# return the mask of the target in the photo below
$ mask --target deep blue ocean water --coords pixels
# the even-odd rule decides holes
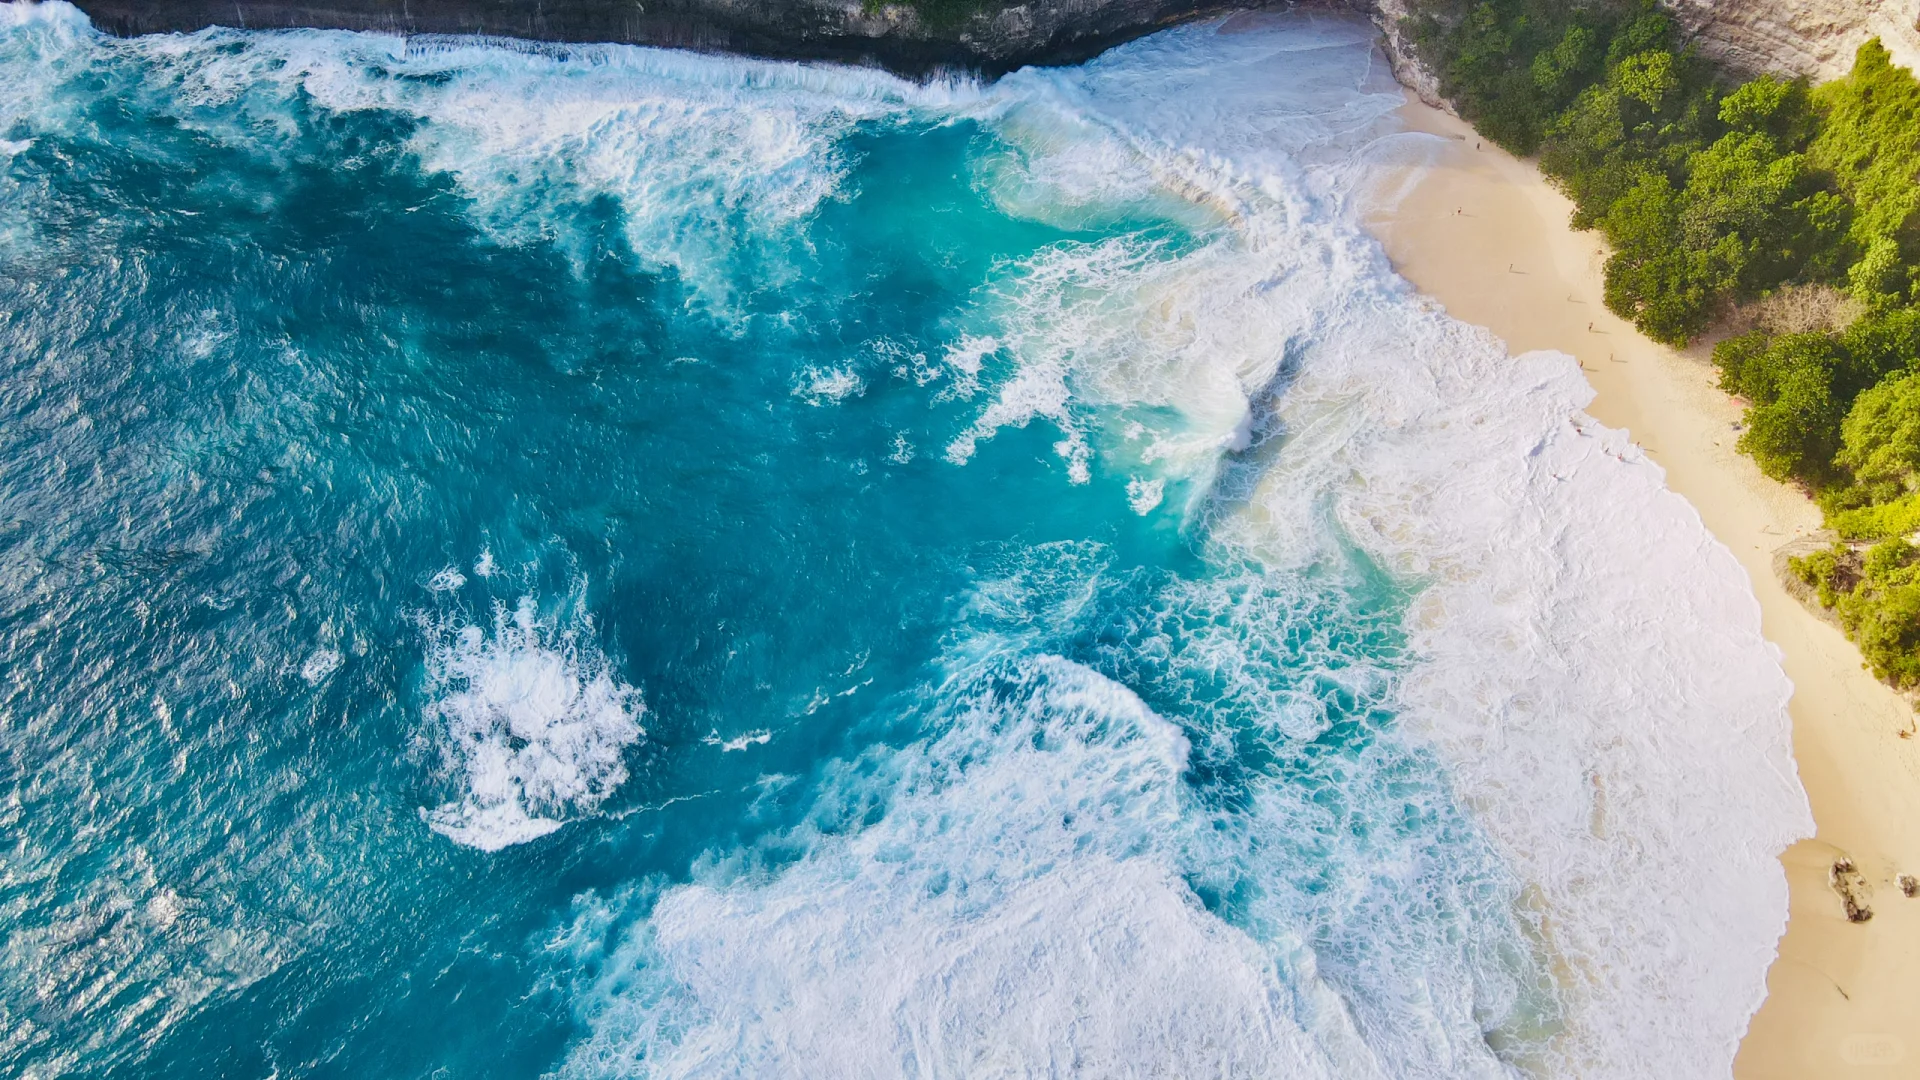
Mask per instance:
[[[1436,754],[1396,723],[1411,581],[1338,536],[1311,557],[1269,566],[1230,529],[1291,438],[1258,411],[1184,470],[1156,470],[1148,443],[1189,423],[1166,395],[1086,392],[1073,341],[1119,294],[1075,265],[1150,274],[1218,247],[1232,220],[1167,194],[1047,203],[1041,142],[1011,112],[926,105],[982,93],[777,67],[622,50],[537,51],[314,33],[107,41],[53,6],[0,25],[0,499],[2,1072],[21,1076],[288,1077],[1255,1075],[1497,1075],[1537,1054],[1562,1021],[1518,881],[1468,812]],[[1297,342],[1275,336],[1265,395],[1285,395]],[[1064,334],[1065,377],[1034,358]]]

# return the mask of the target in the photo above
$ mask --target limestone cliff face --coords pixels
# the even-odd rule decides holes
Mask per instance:
[[[1807,75],[1819,80],[1837,77],[1849,71],[1857,46],[1878,35],[1897,63],[1920,71],[1920,0],[1662,0],[1685,26],[1702,52],[1746,74],[1767,71]]]
[[[1383,44],[1397,79],[1427,104],[1452,111],[1441,96],[1438,78],[1414,56],[1411,43],[1402,32],[1402,23],[1411,14],[1408,0],[1358,0],[1350,5],[1368,14],[1383,33]]]

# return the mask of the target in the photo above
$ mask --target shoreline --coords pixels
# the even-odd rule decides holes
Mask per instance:
[[[1479,138],[1463,120],[1410,98],[1400,113],[1408,129],[1447,139],[1394,205],[1366,221],[1398,272],[1457,319],[1490,329],[1515,353],[1555,350],[1577,357],[1597,395],[1586,412],[1609,426],[1626,430],[1666,472],[1668,486],[1694,506],[1709,530],[1747,569],[1761,610],[1763,633],[1782,651],[1781,663],[1795,687],[1790,703],[1795,759],[1814,814],[1817,834],[1782,853],[1790,895],[1788,925],[1768,974],[1766,998],[1750,1023],[1732,1072],[1742,1080],[1800,1077],[1907,1076],[1920,1064],[1920,996],[1912,990],[1920,957],[1920,900],[1903,897],[1895,875],[1920,873],[1920,742],[1913,710],[1898,693],[1874,679],[1841,631],[1800,604],[1771,571],[1774,550],[1819,528],[1820,512],[1802,492],[1767,478],[1734,448],[1741,407],[1718,388],[1706,345],[1677,352],[1646,339],[1602,304],[1602,239],[1569,228],[1571,205],[1532,165]],[[1869,921],[1851,923],[1830,876],[1839,859],[1851,859],[1864,879]]]

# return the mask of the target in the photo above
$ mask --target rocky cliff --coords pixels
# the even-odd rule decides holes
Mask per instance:
[[[967,68],[996,74],[1030,63],[1080,62],[1117,43],[1179,21],[1252,4],[1227,0],[1034,0],[1025,4],[992,0],[594,0],[74,0],[101,28],[124,35],[225,25],[252,28],[323,27],[417,33],[483,34],[562,41],[608,41],[743,53],[760,56],[870,63],[913,75],[943,68]]]
[[[1857,47],[1870,38],[1879,37],[1897,63],[1920,72],[1920,0],[1658,0],[1677,17],[1694,46],[1740,75],[1768,72],[1808,76],[1818,81],[1839,77],[1850,70]],[[1430,104],[1441,105],[1437,79],[1421,65],[1398,30],[1399,22],[1420,5],[1420,0],[1351,0],[1350,6],[1368,13],[1385,33],[1385,43],[1400,81]]]
[[[1171,24],[1235,7],[1262,6],[1261,0],[925,0],[248,0],[75,0],[104,28],[123,35],[229,24],[255,28],[309,26],[419,33],[474,33],[569,41],[615,41],[773,56],[873,63],[912,75],[954,66],[996,74],[1025,64],[1077,62],[1119,42]],[[1847,71],[1858,44],[1877,34],[1901,64],[1920,68],[1920,0],[1665,0],[1703,51],[1742,72],[1775,71],[1829,78]],[[1435,82],[1411,57],[1397,31],[1398,21],[1420,0],[1321,0],[1368,13],[1381,25],[1401,80],[1430,100],[1438,100]]]
[[[1701,51],[1746,74],[1770,71],[1809,75],[1817,80],[1837,77],[1850,69],[1856,48],[1870,37],[1879,36],[1897,63],[1920,71],[1920,0],[1662,0],[1686,27]]]

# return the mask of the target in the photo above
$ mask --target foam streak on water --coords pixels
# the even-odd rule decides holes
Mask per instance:
[[[313,32],[108,39],[56,2],[0,7],[0,628],[7,645],[1,744],[0,955],[0,1072],[144,1075],[1637,1077],[1726,1075],[1786,917],[1779,850],[1811,828],[1789,751],[1785,681],[1742,570],[1628,439],[1581,412],[1592,395],[1570,357],[1508,351],[1411,292],[1358,225],[1367,191],[1424,152],[1363,21],[1243,16],[1154,35],[1080,67],[918,87],[877,73],[609,47],[540,47]]]

